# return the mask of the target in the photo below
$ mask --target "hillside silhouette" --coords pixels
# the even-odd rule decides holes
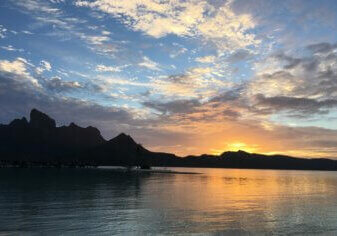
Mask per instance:
[[[234,152],[225,152],[220,155],[208,155],[180,157],[173,154],[156,152],[151,152],[133,140],[131,136],[121,133],[116,137],[109,140],[104,139],[97,128],[91,126],[84,128],[72,123],[68,126],[57,127],[55,120],[40,111],[33,109],[30,114],[30,118],[29,123],[25,117],[14,120],[7,125],[0,125],[0,160],[2,163],[7,162],[56,162],[60,163],[65,162],[89,162],[98,165],[129,166],[169,166],[194,167],[248,168],[263,169],[289,169],[312,170],[337,170],[337,161],[328,159],[314,159],[298,158],[281,155],[276,155],[270,156],[259,154],[253,154],[242,151]]]

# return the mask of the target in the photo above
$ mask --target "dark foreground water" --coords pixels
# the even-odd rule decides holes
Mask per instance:
[[[127,173],[109,169],[0,169],[0,235],[7,234],[19,235],[41,233],[45,235],[56,234],[84,235],[142,234],[220,234],[242,235],[251,234],[337,234],[337,172],[256,170],[220,169],[192,169],[174,168],[174,170],[196,172],[201,174],[155,173]]]

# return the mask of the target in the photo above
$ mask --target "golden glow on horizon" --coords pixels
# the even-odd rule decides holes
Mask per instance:
[[[228,119],[225,120],[221,119],[222,112],[218,110],[222,107],[214,107],[203,111],[204,116],[206,114],[213,118],[213,120],[203,120],[202,114],[197,111],[188,115],[175,115],[171,116],[171,123],[164,126],[158,126],[157,129],[164,130],[168,133],[177,133],[181,135],[179,145],[157,145],[150,143],[145,145],[151,150],[157,151],[174,153],[179,156],[209,154],[218,155],[227,151],[236,151],[240,150],[252,153],[258,153],[268,155],[280,154],[297,157],[312,158],[336,158],[332,148],[318,148],[314,146],[309,146],[303,141],[309,134],[315,135],[315,130],[307,128],[297,129],[289,128],[268,122],[263,119],[254,122],[246,119],[238,119],[234,120]],[[334,135],[332,132],[329,136],[334,141]],[[189,137],[187,140],[185,134]]]
[[[255,152],[256,148],[257,145],[250,146],[245,143],[241,142],[235,142],[227,144],[225,148],[223,149],[210,149],[212,150],[212,154],[217,155],[218,155],[226,151],[240,151],[238,150],[245,151],[251,153]]]

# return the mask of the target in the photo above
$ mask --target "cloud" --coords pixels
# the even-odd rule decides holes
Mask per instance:
[[[330,0],[324,1],[320,4],[312,0],[287,0],[275,2],[267,0],[252,0],[248,1],[244,0],[234,0],[231,5],[233,10],[236,14],[248,14],[251,16],[258,27],[259,31],[255,33],[257,38],[262,39],[263,49],[259,52],[264,53],[269,52],[274,49],[281,47],[286,50],[294,50],[300,45],[305,45],[328,39],[334,39],[331,36],[331,32],[336,30],[337,15],[335,2]],[[281,11],[285,14],[280,14]]]
[[[151,108],[163,113],[189,113],[193,111],[195,107],[197,107],[201,105],[199,101],[197,99],[193,99],[191,100],[176,100],[167,102],[163,102],[151,101],[143,102],[143,105],[149,108]]]
[[[151,86],[147,83],[141,82],[136,79],[130,79],[121,77],[98,75],[95,79],[95,81],[91,81],[95,88],[99,91],[105,93],[111,93],[112,90],[117,88],[124,87],[129,87],[127,88],[134,87],[143,87],[145,88]]]
[[[18,49],[12,46],[13,45],[9,45],[7,46],[1,46],[2,49],[9,51],[19,52],[23,52],[25,50],[23,49]]]
[[[169,53],[170,58],[175,58],[181,55],[186,53],[187,51],[188,53],[188,49],[183,46],[183,45],[176,43],[172,43],[172,47],[168,46],[170,47],[165,47],[166,51],[170,52]]]
[[[6,36],[7,29],[2,25],[0,25],[0,39],[3,38],[7,37]]]
[[[202,83],[202,79],[195,76],[191,76],[187,74],[180,75],[175,75],[159,77],[151,79],[152,88],[151,92],[156,93],[163,95],[168,98],[194,98],[198,98],[201,91],[197,94],[197,90],[201,89],[205,86]]]
[[[237,88],[231,88],[231,89],[219,94],[218,94],[211,99],[210,98],[210,102],[221,102],[234,101],[240,98],[241,96],[242,90],[243,92],[244,87],[239,87]]]
[[[164,96],[168,99],[193,99],[204,99],[209,98],[216,95],[219,90],[231,86],[231,84],[220,79],[216,79],[213,75],[213,68],[209,67],[193,67],[181,74],[175,74],[167,76],[160,76],[150,77],[151,92],[154,94],[159,94]]]
[[[234,63],[246,60],[252,58],[253,54],[248,50],[243,49],[239,50],[238,50],[229,56],[228,59],[229,62]]]
[[[194,60],[197,62],[204,63],[214,63],[214,62],[216,58],[215,56],[205,56],[203,57],[198,57]]]
[[[286,96],[290,96],[295,93],[295,91],[298,85],[303,82],[302,78],[298,78],[288,71],[281,70],[273,73],[268,73],[257,76],[249,85],[248,93],[251,93],[247,96],[258,94],[264,94],[267,96],[279,96],[281,95]]]
[[[46,88],[55,92],[65,92],[70,91],[74,89],[83,88],[83,85],[76,81],[64,81],[59,77],[54,77],[45,81],[46,85]]]
[[[65,9],[57,8],[57,6],[46,1],[36,0],[31,0],[25,1],[21,0],[17,1],[12,0],[13,4],[17,5],[22,12],[31,16],[37,21],[31,25],[32,27],[37,28],[48,26],[52,27],[52,30],[46,33],[47,36],[54,38],[56,37],[64,41],[74,39],[74,38],[82,40],[88,48],[98,54],[106,56],[114,57],[117,52],[122,50],[124,41],[116,42],[112,42],[109,36],[110,32],[105,30],[95,33],[88,33],[88,23],[86,19],[70,16],[66,13]],[[29,31],[21,31],[27,34],[33,34]],[[41,8],[37,7],[41,5]]]
[[[148,58],[149,57],[144,56],[142,62],[138,63],[138,66],[144,67],[151,70],[157,71],[161,71],[160,65],[157,63]]]
[[[323,114],[328,112],[326,109],[337,107],[337,99],[318,100],[306,98],[300,98],[283,96],[267,97],[259,93],[256,97],[257,102],[255,106],[257,106],[261,109],[265,108],[266,109],[272,109],[273,113],[279,112],[284,110],[289,111],[296,112],[296,114],[300,114],[304,116],[311,115],[317,113]]]
[[[135,30],[141,30],[154,37],[161,37],[167,34],[173,33],[178,35],[183,34],[188,34],[189,29],[187,23],[192,24],[196,23],[195,17],[202,16],[202,4],[189,5],[185,4],[184,6],[178,1],[176,7],[183,7],[187,9],[182,12],[175,11],[173,4],[167,3],[162,4],[152,1],[145,1],[141,2],[133,1],[123,2],[101,1],[95,1],[91,2],[85,1],[77,1],[76,4],[78,6],[94,8],[110,14],[123,20],[120,16],[124,15],[127,19],[123,22]],[[176,18],[172,18],[175,14]]]
[[[102,35],[110,35],[111,33],[111,32],[104,30],[100,33],[102,33]]]
[[[62,3],[66,2],[64,1],[66,0],[48,0],[51,2],[55,4]]]
[[[63,40],[68,40],[72,38],[79,38],[87,43],[89,48],[96,50],[105,45],[105,43],[111,39],[107,35],[107,31],[103,31],[102,34],[95,34],[97,35],[87,34],[86,28],[87,30],[87,21],[76,17],[69,17],[64,11],[59,8],[55,7],[55,4],[47,1],[35,0],[19,0],[17,1],[11,0],[12,3],[19,7],[23,13],[27,14],[32,17],[37,21],[31,25],[35,28],[48,25],[52,26],[53,30],[45,34],[48,36],[61,38]],[[22,33],[29,34],[34,34],[31,32],[26,30]]]
[[[30,35],[35,34],[27,30],[23,30],[25,31],[22,31],[22,33]]]
[[[21,83],[29,82],[31,84],[36,87],[40,87],[38,80],[32,77],[28,70],[28,66],[32,65],[25,59],[20,57],[19,57],[12,61],[4,60],[0,60],[0,73],[1,75],[12,79],[20,82]]]
[[[107,66],[100,64],[96,66],[96,71],[101,72],[120,72],[121,70],[121,68],[119,67]]]
[[[322,43],[311,44],[306,47],[314,53],[329,53],[336,49],[337,49],[337,43],[333,44],[328,43],[326,42],[324,42]]]
[[[56,14],[60,13],[60,10],[57,8],[49,6],[47,3],[39,1],[33,0],[17,0],[19,1],[15,1],[15,4],[30,11],[39,12],[49,14]]]
[[[85,23],[86,21],[78,19],[79,18],[69,17],[59,8],[55,7],[55,4],[48,1],[34,0],[11,0],[12,3],[23,13],[28,15],[32,17],[37,21],[30,26],[35,28],[47,25],[51,25],[53,28],[53,33],[47,33],[47,35],[58,35],[69,38],[71,36],[73,36],[77,29],[79,23]],[[33,34],[32,32],[27,30],[23,30],[22,33],[30,35]]]
[[[37,74],[41,74],[45,71],[51,71],[51,67],[52,68],[50,63],[47,61],[43,60],[40,62],[40,66],[38,67],[36,67],[36,72]]]
[[[256,26],[249,14],[244,14],[238,15],[233,12],[230,5],[231,1],[224,3],[219,6],[215,6],[205,1],[169,1],[159,2],[151,0],[139,1],[133,0],[127,1],[108,1],[104,0],[86,1],[78,0],[75,4],[79,7],[86,7],[100,11],[109,14],[118,19],[131,29],[136,31],[140,31],[155,38],[160,38],[170,34],[186,37],[194,37],[201,36],[203,39],[212,41],[220,50],[235,50],[239,48],[244,48],[250,45],[257,45],[259,42],[252,33],[246,32]]]
[[[334,106],[334,101],[337,100],[337,84],[336,80],[337,76],[337,52],[335,44],[325,43],[310,45],[305,48],[305,56],[297,57],[280,52],[272,55],[266,59],[256,64],[257,73],[254,79],[247,84],[246,96],[252,99],[257,98],[257,102],[258,106],[267,105],[273,113],[283,110],[291,110],[299,115],[304,113],[307,115],[318,113],[328,113]]]
[[[240,112],[230,109],[225,109],[223,112],[224,117],[229,118],[237,119],[238,118],[241,116]]]
[[[84,34],[80,37],[82,38],[86,40],[87,40],[88,43],[95,45],[102,45],[104,42],[109,41],[109,37],[105,36],[92,36],[84,35]]]

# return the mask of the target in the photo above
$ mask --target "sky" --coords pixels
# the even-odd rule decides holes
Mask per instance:
[[[72,121],[84,127],[91,125],[100,129],[103,136],[108,140],[121,132],[128,134],[151,151],[171,152],[178,155],[219,154],[225,151],[241,150],[258,153],[273,154],[277,153],[302,157],[337,157],[337,0],[208,0],[127,0],[8,0],[0,2],[0,123],[9,123],[12,119],[24,116],[28,117],[31,109],[36,108],[48,114],[56,120],[58,125],[67,125]]]

